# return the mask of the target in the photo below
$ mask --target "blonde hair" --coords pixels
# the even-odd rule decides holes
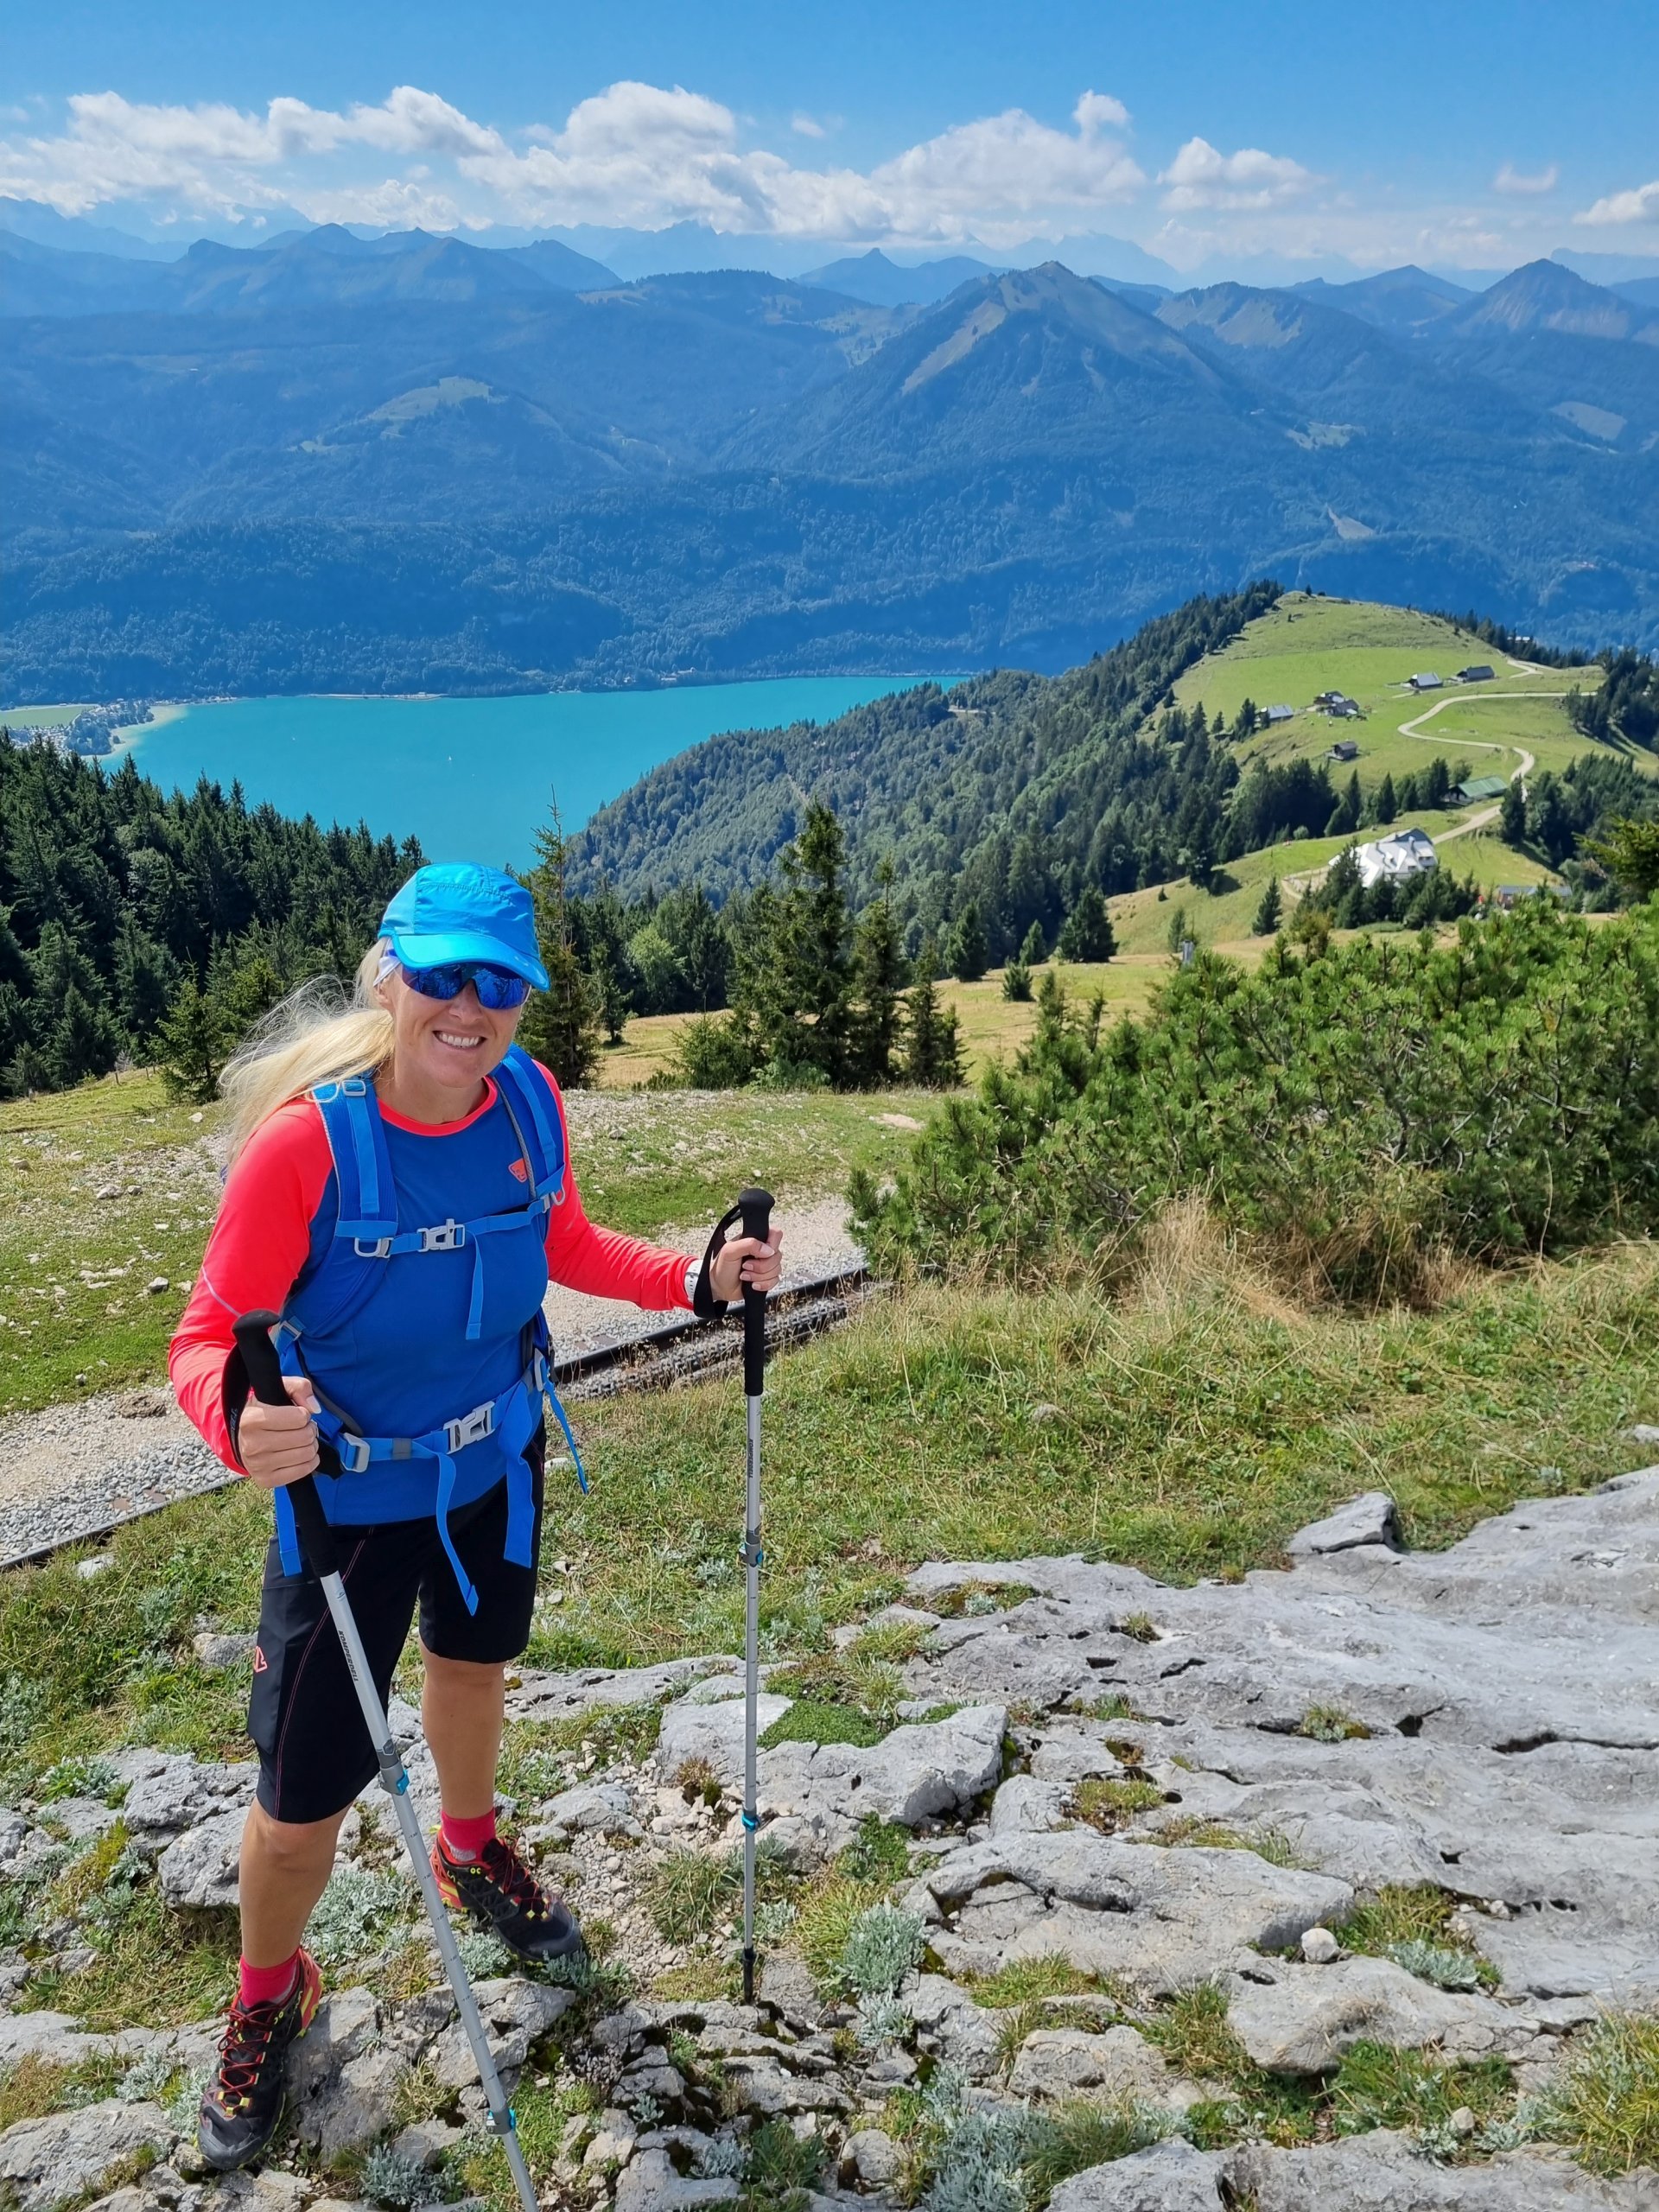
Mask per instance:
[[[219,1088],[231,1107],[231,1156],[233,1160],[258,1127],[280,1107],[322,1083],[378,1071],[391,1059],[394,1034],[393,1018],[375,995],[387,941],[378,938],[360,960],[349,992],[333,976],[315,979],[291,994],[270,1012],[225,1067]]]

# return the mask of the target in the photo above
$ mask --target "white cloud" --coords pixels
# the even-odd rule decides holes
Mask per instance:
[[[798,111],[791,116],[791,127],[797,134],[816,140],[822,139],[827,135],[824,124],[808,113]]]
[[[1185,212],[1204,208],[1263,209],[1298,198],[1318,181],[1312,173],[1294,160],[1249,148],[1226,156],[1199,136],[1185,142],[1159,180],[1166,187],[1164,205],[1173,211]]]
[[[1641,223],[1659,223],[1659,179],[1640,187],[1605,196],[1573,218],[1577,223],[1598,226]]]
[[[1510,162],[1504,162],[1493,180],[1493,188],[1499,193],[1519,195],[1541,195],[1554,191],[1559,181],[1559,165],[1552,162],[1538,173],[1520,172]]]
[[[1146,179],[1117,137],[1128,113],[1113,96],[1089,90],[1076,103],[1070,130],[1046,125],[1020,108],[959,124],[868,169],[801,167],[773,149],[745,146],[733,111],[696,91],[623,80],[575,105],[560,127],[538,124],[509,137],[419,87],[398,86],[383,103],[334,111],[282,97],[259,113],[212,102],[189,106],[135,103],[113,92],[74,96],[59,134],[0,138],[0,188],[44,200],[71,214],[113,200],[157,201],[167,211],[250,217],[264,207],[293,207],[317,219],[420,222],[436,227],[483,227],[493,221],[660,226],[690,219],[722,231],[840,240],[1019,243],[1052,215],[1073,225],[1134,196]],[[809,139],[832,127],[803,112],[793,128]],[[370,173],[377,159],[397,171]]]

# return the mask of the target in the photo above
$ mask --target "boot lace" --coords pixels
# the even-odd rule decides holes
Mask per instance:
[[[495,1837],[485,1844],[478,1863],[491,1882],[515,1907],[533,1914],[544,1915],[548,1905],[543,1891],[513,1847]]]
[[[283,2005],[274,2002],[245,2007],[238,2001],[232,2005],[221,2040],[215,2094],[224,2110],[233,2111],[258,2087],[260,2075],[269,2054],[270,2039]]]

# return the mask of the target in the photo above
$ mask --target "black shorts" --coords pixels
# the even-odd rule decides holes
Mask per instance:
[[[449,1516],[450,1538],[478,1592],[477,1613],[469,1615],[433,1518],[339,1530],[343,1581],[383,1705],[418,1605],[422,1644],[439,1657],[486,1663],[506,1662],[524,1652],[531,1629],[543,1515],[543,1446],[539,1435],[524,1452],[533,1471],[535,1513],[531,1567],[514,1567],[503,1557],[507,1515],[506,1483]],[[319,1580],[284,1573],[274,1539],[266,1558],[248,1726],[259,1753],[258,1802],[276,1821],[297,1823],[322,1820],[343,1811],[377,1774],[376,1760]]]

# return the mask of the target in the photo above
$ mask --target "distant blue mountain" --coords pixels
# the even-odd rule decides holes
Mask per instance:
[[[3,694],[18,700],[222,690],[483,689],[664,675],[1069,665],[1161,608],[1253,576],[1421,605],[1477,606],[1567,645],[1659,641],[1659,310],[1543,261],[1473,295],[1419,270],[1290,290],[1231,283],[1182,290],[1083,277],[1058,264],[974,277],[935,302],[885,306],[760,271],[677,272],[626,283],[556,240],[496,250],[412,232],[370,239],[325,228],[250,250],[202,242],[170,265],[66,251],[0,233],[0,504],[8,538]]]
[[[187,239],[167,243],[147,240],[117,228],[77,217],[66,217],[48,204],[30,200],[0,196],[0,231],[63,251],[88,252],[117,257],[145,260],[173,260],[186,250]]]
[[[312,307],[360,308],[377,302],[423,301],[459,305],[547,291],[611,289],[619,282],[612,271],[552,239],[519,247],[485,249],[448,235],[411,230],[365,239],[339,226],[289,233],[252,249],[198,239],[178,258],[166,263],[126,260],[82,251],[66,254],[24,238],[0,232],[0,296],[9,315],[58,316],[108,313],[220,314]]]
[[[803,281],[875,305],[932,304],[964,284],[997,273],[992,265],[965,256],[956,256],[901,267],[876,248],[863,255],[838,260],[806,273]]]

